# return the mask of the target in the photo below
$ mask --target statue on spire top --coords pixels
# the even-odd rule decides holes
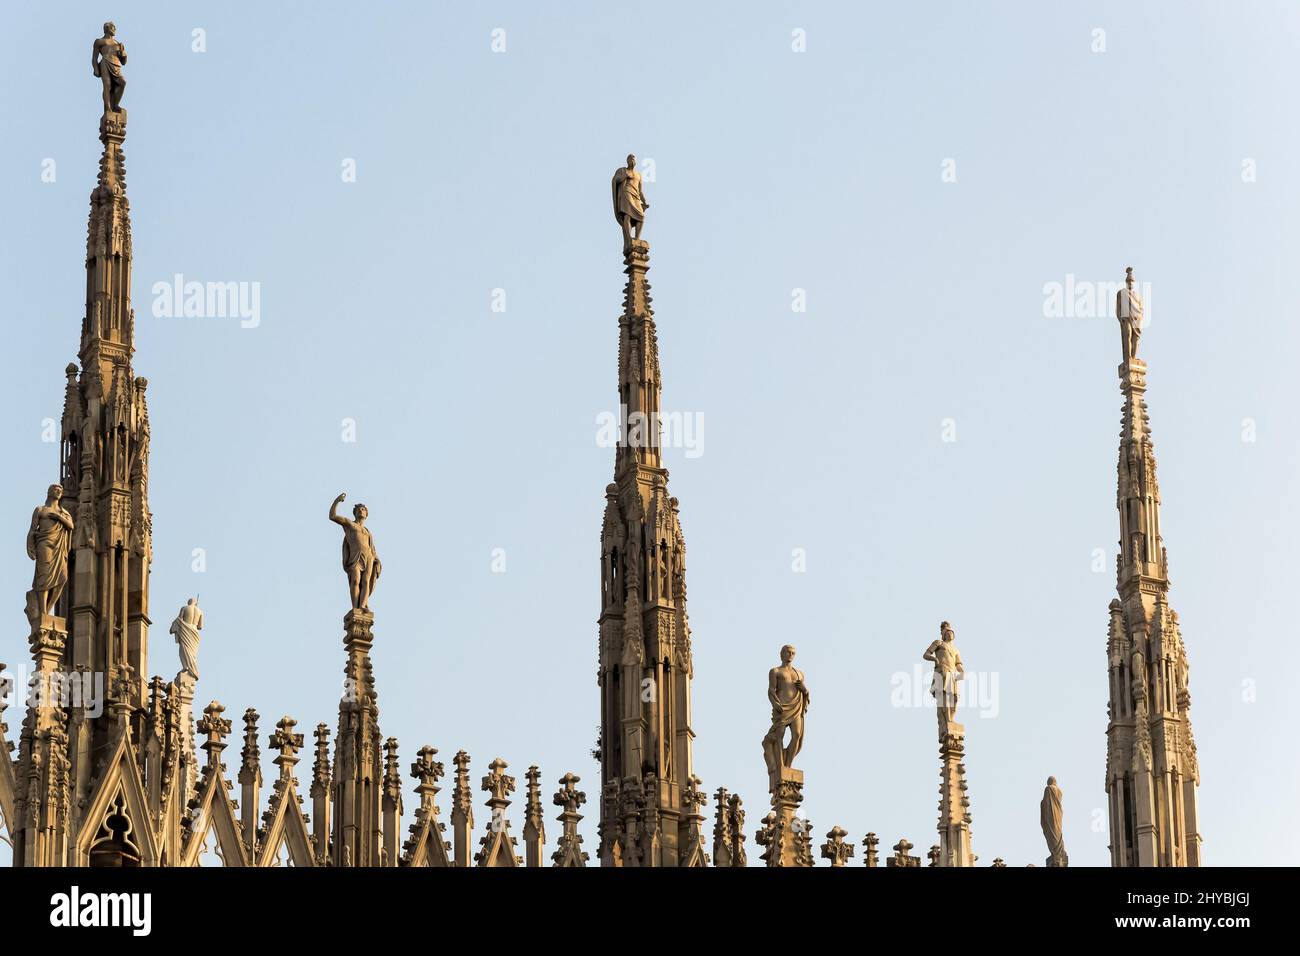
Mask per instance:
[[[649,205],[644,196],[641,175],[636,170],[636,157],[632,154],[628,154],[625,167],[617,168],[612,180],[612,193],[614,214],[622,229],[624,241],[623,246],[624,256],[631,252],[634,239],[639,241],[644,226],[645,212]]]
[[[1125,288],[1117,293],[1116,313],[1121,325],[1123,362],[1127,365],[1131,360],[1136,359],[1144,316],[1143,303],[1135,288],[1136,284],[1132,267],[1127,267],[1126,272]]]
[[[369,512],[365,505],[359,503],[353,507],[353,520],[337,514],[337,508],[345,499],[345,494],[340,493],[332,503],[329,513],[330,520],[342,526],[344,531],[342,554],[344,568],[347,575],[352,606],[353,610],[369,611],[368,602],[381,572],[381,565],[375,549],[371,532],[364,524]]]
[[[126,84],[122,69],[127,60],[127,55],[123,45],[115,37],[116,30],[115,24],[110,21],[103,24],[104,36],[95,40],[92,49],[92,73],[102,80],[104,113],[115,113],[120,111],[120,103]]]

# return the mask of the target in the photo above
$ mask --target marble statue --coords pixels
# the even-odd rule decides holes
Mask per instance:
[[[616,170],[612,180],[612,193],[614,214],[622,229],[623,235],[623,251],[625,255],[631,251],[633,239],[640,240],[645,218],[645,211],[649,205],[644,196],[641,175],[635,170],[636,158],[633,154],[628,154],[626,165]]]
[[[923,660],[933,663],[935,667],[931,690],[940,712],[947,722],[954,722],[958,698],[958,683],[964,676],[964,669],[960,655],[955,646],[955,634],[949,622],[945,621],[941,623],[941,638],[932,642],[923,655]]]
[[[36,508],[33,513],[26,543],[28,557],[35,561],[32,589],[28,596],[28,612],[30,617],[52,615],[67,583],[68,571],[68,559],[74,525],[71,515],[59,504],[63,494],[62,485],[49,485],[45,504]]]
[[[200,632],[203,626],[203,614],[197,603],[197,597],[191,597],[181,609],[170,627],[169,632],[176,638],[182,666],[182,673],[188,675],[196,682],[199,677],[197,659],[200,642]]]
[[[1063,795],[1054,777],[1049,776],[1040,805],[1040,821],[1049,852],[1046,863],[1047,867],[1064,867],[1068,865],[1068,859],[1064,846],[1062,822],[1063,818]]]
[[[1144,313],[1143,301],[1135,290],[1135,280],[1132,267],[1128,267],[1126,271],[1125,288],[1117,292],[1116,313],[1121,325],[1123,359],[1126,364],[1130,361],[1136,359]]]
[[[127,55],[123,45],[115,38],[116,28],[112,22],[105,22],[104,27],[104,36],[95,40],[92,49],[92,73],[101,79],[103,90],[103,103],[105,113],[120,112],[120,103],[126,84],[122,69],[127,60]]]
[[[341,525],[344,530],[342,552],[343,566],[347,575],[352,609],[369,611],[368,602],[381,573],[381,564],[376,552],[370,530],[364,526],[368,511],[365,505],[359,503],[353,507],[353,520],[336,514],[338,505],[345,500],[345,494],[340,492],[331,506],[329,514],[330,520]]]
[[[810,699],[803,672],[793,666],[796,650],[793,645],[784,645],[781,650],[781,665],[770,669],[768,694],[772,707],[772,724],[762,743],[769,776],[776,776],[781,768],[790,768],[801,749],[804,735],[804,720]],[[790,739],[783,749],[786,727],[790,728]]]

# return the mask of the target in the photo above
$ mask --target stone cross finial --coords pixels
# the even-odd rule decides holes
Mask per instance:
[[[706,792],[701,789],[702,781],[698,776],[691,775],[683,789],[682,798],[683,809],[693,813],[709,801]]]
[[[421,798],[421,806],[427,809],[440,789],[436,784],[444,775],[444,763],[434,760],[439,750],[427,744],[417,751],[417,756],[410,769],[411,776],[419,781],[416,788]]]
[[[580,777],[570,772],[566,772],[559,780],[561,787],[554,795],[553,802],[556,806],[561,806],[565,814],[577,813],[586,800],[586,794],[576,789],[576,784],[580,781]]]
[[[220,767],[221,754],[226,746],[225,737],[232,732],[232,722],[222,717],[225,709],[219,702],[214,700],[203,711],[204,716],[197,723],[198,732],[207,735],[207,740],[201,745],[207,756],[207,766],[214,770]]]
[[[877,835],[873,832],[868,832],[864,838],[862,843],[865,848],[865,866],[870,867],[878,867],[878,853],[877,849],[879,841]]]
[[[489,793],[488,805],[494,805],[498,803],[508,807],[509,802],[508,795],[516,791],[516,779],[503,772],[508,768],[508,763],[498,756],[489,765],[489,773],[482,778],[481,789]]]
[[[275,732],[269,738],[269,746],[279,751],[274,763],[280,770],[282,779],[292,776],[294,767],[299,760],[298,753],[304,743],[304,735],[292,732],[298,721],[286,715],[277,722]]]
[[[582,838],[577,829],[577,824],[581,821],[582,817],[578,810],[586,801],[586,794],[576,789],[576,785],[580,780],[579,776],[567,771],[559,780],[560,788],[553,796],[553,803],[563,808],[557,818],[562,824],[563,830],[556,850],[551,857],[556,867],[583,867],[590,857],[581,848]]]
[[[910,856],[908,852],[914,847],[906,838],[902,838],[894,847],[895,854],[887,860],[887,867],[920,867],[920,857]]]
[[[827,840],[821,847],[821,857],[830,860],[832,867],[844,867],[854,851],[854,846],[844,840],[847,832],[836,824],[827,834]]]

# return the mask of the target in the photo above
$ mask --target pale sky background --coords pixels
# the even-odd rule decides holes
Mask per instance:
[[[4,250],[0,278],[8,300],[0,436],[0,575],[8,594],[0,661],[27,661],[22,603],[32,571],[21,546],[31,511],[57,473],[57,445],[41,442],[42,420],[61,416],[64,365],[75,355],[83,306],[86,217],[98,161],[99,84],[88,68],[91,43],[111,15],[129,54],[127,168],[135,248],[136,370],[151,380],[153,545],[151,671],[169,677],[179,668],[168,622],[195,591],[206,613],[198,701],[221,700],[237,727],[226,762],[235,771],[243,709],[262,712],[263,745],[280,715],[336,728],[346,590],[329,502],[340,490],[366,504],[385,571],[373,602],[382,732],[399,737],[404,771],[422,744],[472,754],[475,785],[493,756],[507,759],[521,786],[510,818],[521,834],[524,769],[542,766],[550,844],[560,833],[549,798],[566,770],[583,777],[586,849],[596,857],[598,537],[613,451],[596,446],[596,416],[614,408],[622,259],[607,183],[628,150],[655,161],[647,227],[667,408],[703,418],[702,456],[666,453],[685,529],[695,658],[695,772],[744,796],[749,843],[765,808],[766,671],[792,641],[813,693],[804,752],[806,807],[819,843],[832,825],[925,849],[936,841],[938,757],[931,699],[891,704],[891,675],[910,672],[947,618],[969,670],[998,680],[997,716],[965,715],[974,847],[982,862],[1044,863],[1037,805],[1049,773],[1061,781],[1071,864],[1105,865],[1106,608],[1114,593],[1119,337],[1110,302],[1096,318],[1044,317],[1046,283],[1120,281],[1127,264],[1151,287],[1152,324],[1143,338],[1173,589],[1190,658],[1207,864],[1294,863],[1298,767],[1285,738],[1299,657],[1294,629],[1298,375],[1293,271],[1300,258],[1300,139],[1291,92],[1300,87],[1300,7],[1286,3],[651,4],[647,5],[409,3],[18,5],[8,13]],[[150,288],[180,272],[189,280],[260,282],[260,326],[219,318],[154,318]],[[191,571],[193,548],[206,549],[206,573]],[[206,53],[191,52],[193,29],[206,30]],[[356,420],[356,443],[341,441],[343,419]]]

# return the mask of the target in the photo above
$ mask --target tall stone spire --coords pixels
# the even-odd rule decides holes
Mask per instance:
[[[92,861],[112,865],[126,865],[168,851],[112,829],[112,821],[145,812],[161,813],[170,783],[151,779],[148,799],[143,794],[143,769],[152,766],[154,777],[177,766],[173,760],[147,759],[143,742],[172,716],[172,702],[156,701],[151,720],[147,695],[151,516],[148,503],[150,425],[145,397],[147,382],[132,370],[134,318],[131,302],[132,241],[123,149],[128,115],[120,106],[125,51],[106,23],[105,36],[95,42],[96,73],[106,76],[105,110],[98,125],[102,150],[96,187],[91,191],[85,263],[85,301],[77,363],[66,367],[58,487],[73,528],[66,585],[52,607],[42,608],[30,591],[28,612],[35,669],[49,680],[76,673],[85,690],[102,689],[101,708],[81,694],[30,709],[20,743],[20,790],[15,825],[15,858],[20,864],[67,865]]]
[[[1169,581],[1167,556],[1161,533],[1155,457],[1145,396],[1147,366],[1137,356],[1144,310],[1130,268],[1116,304],[1124,343],[1119,375],[1124,401],[1117,471],[1117,505],[1121,522],[1116,584],[1119,596],[1109,606],[1108,664],[1110,692],[1106,782],[1109,805],[1110,846],[1113,866],[1199,866],[1201,861],[1198,802],[1199,771],[1189,715],[1188,660],[1177,617],[1168,604]]]
[[[659,436],[661,383],[657,336],[648,281],[649,244],[638,237],[646,203],[630,157],[628,168],[615,174],[614,214],[626,228],[624,305],[619,321],[618,390],[622,427],[615,457],[614,480],[607,487],[601,542],[601,606],[599,620],[599,685],[601,689],[601,865],[686,866],[690,858],[684,852],[694,824],[682,797],[693,776],[691,709],[692,656],[685,587],[685,545],[679,521],[677,500],[668,494],[668,473],[662,466]]]

